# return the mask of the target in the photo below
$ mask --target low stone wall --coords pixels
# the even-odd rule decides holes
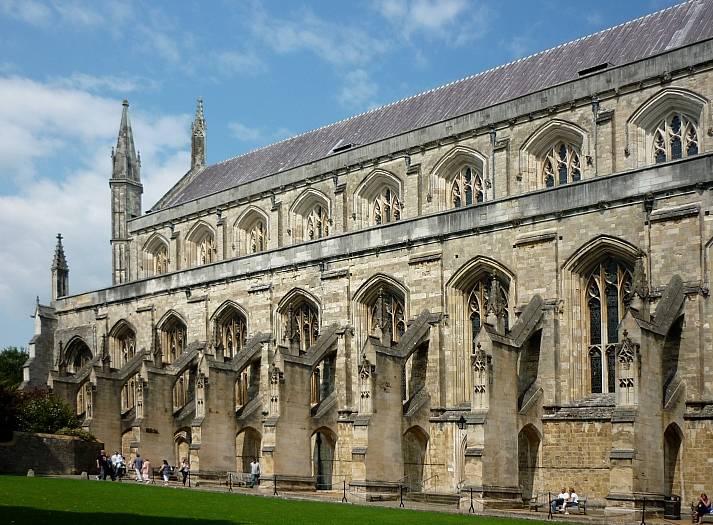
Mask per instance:
[[[12,440],[8,442],[0,442],[0,474],[26,474],[29,469],[33,469],[36,474],[78,474],[84,471],[91,473],[96,473],[96,458],[99,451],[104,445],[98,442],[87,442],[75,437],[47,434],[38,434],[19,432],[14,432]]]

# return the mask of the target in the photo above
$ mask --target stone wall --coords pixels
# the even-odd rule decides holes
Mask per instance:
[[[19,432],[14,432],[12,441],[6,442],[0,442],[0,473],[25,475],[30,468],[37,474],[60,474],[64,475],[79,474],[83,472],[96,473],[96,459],[104,444],[99,442],[87,442],[75,437],[50,434],[39,434]]]

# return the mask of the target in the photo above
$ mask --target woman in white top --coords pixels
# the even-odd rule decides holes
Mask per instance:
[[[563,505],[562,509],[565,514],[569,514],[567,507],[570,506],[578,506],[578,496],[575,491],[574,487],[569,487],[569,497],[567,501]]]

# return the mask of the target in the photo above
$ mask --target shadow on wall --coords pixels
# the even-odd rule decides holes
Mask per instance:
[[[201,524],[212,525],[232,525],[250,522],[240,521],[210,520],[175,517],[147,516],[127,513],[86,513],[51,510],[43,510],[30,507],[8,506],[0,506],[3,523],[11,523],[15,525],[30,525],[48,523],[55,525],[84,525],[95,525],[99,523],[119,523],[135,525],[197,525]]]
[[[103,448],[103,444],[99,442],[87,442],[75,437],[47,434],[38,434],[19,432],[14,432],[12,441],[0,443],[0,473],[24,475],[30,467],[37,474],[78,474],[85,470],[90,474],[96,473],[96,460],[99,450]]]

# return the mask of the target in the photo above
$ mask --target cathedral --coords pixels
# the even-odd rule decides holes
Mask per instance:
[[[175,464],[187,456],[198,480],[224,479],[228,472],[246,472],[253,457],[259,458],[266,487],[322,490],[346,487],[366,493],[410,492],[475,494],[478,507],[522,503],[537,494],[571,485],[592,504],[613,510],[662,505],[666,496],[681,495],[686,502],[713,488],[713,303],[709,289],[713,262],[713,0],[693,0],[213,165],[206,162],[207,128],[201,99],[192,125],[191,167],[151,209],[143,210],[141,168],[125,100],[110,172],[112,285],[96,291],[70,293],[68,264],[59,235],[51,271],[52,303],[37,306],[23,388],[45,387],[75,407],[84,427],[113,449]]]

